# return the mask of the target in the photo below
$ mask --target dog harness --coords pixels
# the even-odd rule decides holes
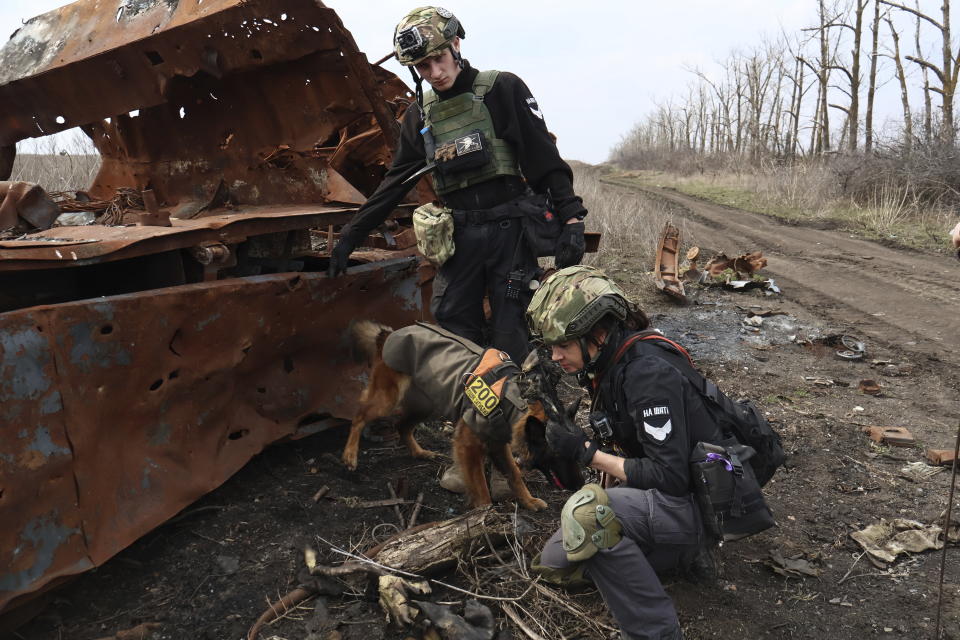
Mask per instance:
[[[493,349],[484,349],[469,340],[431,324],[418,323],[394,331],[386,339],[383,346],[382,358],[388,367],[411,376],[417,396],[417,405],[423,408],[424,417],[443,417],[455,421],[461,418],[481,440],[489,444],[505,444],[511,441],[511,427],[528,408],[512,378],[520,369],[500,351]]]

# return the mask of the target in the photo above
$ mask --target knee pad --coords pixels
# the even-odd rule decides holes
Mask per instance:
[[[561,512],[562,545],[570,562],[580,562],[593,556],[601,549],[612,547],[618,543],[622,537],[622,528],[613,510],[609,505],[609,496],[598,484],[587,484],[568,499]]]

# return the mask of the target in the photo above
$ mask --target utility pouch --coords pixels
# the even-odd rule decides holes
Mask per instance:
[[[752,448],[741,444],[732,437],[717,444],[698,442],[693,449],[691,456],[691,478],[694,485],[694,492],[706,531],[718,541],[732,541],[758,533],[775,525],[773,515],[766,503],[752,467],[747,461],[756,453]]]
[[[438,268],[449,259],[455,253],[454,234],[454,220],[450,209],[430,203],[418,207],[413,213],[412,218],[414,230],[417,240],[417,249],[431,262]]]
[[[521,214],[522,225],[525,238],[530,249],[538,257],[555,256],[557,243],[562,231],[563,223],[558,215],[550,209],[546,195],[536,195],[518,200],[516,204]]]
[[[476,129],[468,133],[442,144],[435,150],[434,159],[438,171],[445,176],[453,175],[468,170],[485,166],[490,161],[491,151],[485,136],[481,130]]]

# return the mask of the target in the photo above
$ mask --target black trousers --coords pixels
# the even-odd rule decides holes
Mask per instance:
[[[434,282],[431,310],[438,324],[448,330],[482,345],[488,345],[507,352],[516,363],[522,363],[528,352],[528,334],[524,315],[533,293],[529,288],[529,283],[538,267],[536,258],[523,240],[520,219],[508,218],[493,222],[463,221],[457,220],[454,231],[455,251],[453,256],[441,266]],[[519,299],[509,299],[506,295],[508,275],[514,270],[523,270],[524,277],[519,289]],[[484,295],[489,296],[491,312],[490,323],[486,322],[483,305]]]

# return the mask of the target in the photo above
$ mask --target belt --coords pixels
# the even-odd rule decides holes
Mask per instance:
[[[468,225],[478,226],[493,223],[508,223],[511,218],[519,217],[520,214],[513,212],[496,212],[493,210],[452,210],[452,215],[455,225],[459,226]]]
[[[456,225],[479,225],[504,222],[514,218],[520,218],[530,215],[521,207],[524,200],[538,197],[525,194],[514,198],[503,203],[487,209],[470,210],[464,209],[452,209],[452,216]]]

